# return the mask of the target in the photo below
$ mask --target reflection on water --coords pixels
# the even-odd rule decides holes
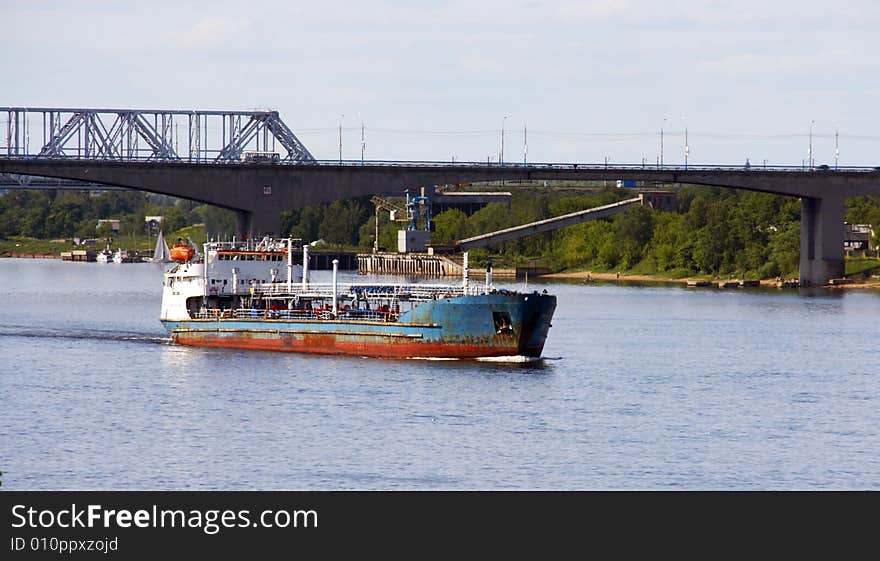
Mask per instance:
[[[144,264],[87,264],[0,259],[0,296],[6,304],[0,330],[0,384],[5,422],[0,423],[0,455],[6,489],[871,489],[880,487],[880,390],[876,330],[880,293],[816,290],[808,297],[796,291],[691,289],[680,286],[529,282],[528,290],[546,288],[560,297],[543,359],[536,362],[393,360],[191,348],[171,344],[158,321],[161,268]]]

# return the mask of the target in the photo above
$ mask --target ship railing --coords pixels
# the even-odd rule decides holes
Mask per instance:
[[[434,300],[442,298],[481,295],[485,294],[485,287],[481,284],[465,287],[458,285],[404,284],[349,284],[337,286],[337,296],[343,298],[415,300]],[[295,284],[289,290],[287,283],[258,283],[251,286],[250,290],[252,295],[267,296],[278,296],[304,298],[332,298],[334,294],[332,284],[309,284],[304,291],[300,284]]]
[[[233,319],[256,320],[260,319],[271,320],[291,320],[340,319],[362,321],[394,322],[398,320],[398,314],[389,310],[363,309],[350,308],[346,309],[339,309],[337,315],[334,317],[331,309],[325,308],[303,309],[268,309],[241,308],[237,309],[203,309],[196,313],[193,317],[197,319]]]
[[[301,249],[302,240],[298,238],[265,238],[261,240],[215,241],[207,242],[208,249],[220,251],[287,251],[289,240],[297,250]]]

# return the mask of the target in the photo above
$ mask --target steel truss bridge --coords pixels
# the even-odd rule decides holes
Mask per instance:
[[[6,116],[5,145],[0,148],[0,152],[8,157],[26,156],[110,160],[178,161],[192,163],[240,161],[246,151],[279,153],[279,160],[286,162],[314,161],[313,156],[281,119],[277,111],[216,111],[1,107],[0,113]]]
[[[469,182],[540,180],[627,180],[669,184],[684,183],[736,188],[801,198],[801,244],[800,269],[801,285],[823,284],[844,274],[843,223],[846,197],[880,193],[880,168],[686,166],[556,163],[421,162],[316,160],[274,111],[205,111],[2,107],[0,121],[6,116],[5,145],[0,146],[0,181],[51,188],[53,180],[72,188],[93,185],[122,187],[185,198],[238,211],[238,234],[279,233],[281,210],[368,195]],[[27,175],[53,179],[21,179]]]

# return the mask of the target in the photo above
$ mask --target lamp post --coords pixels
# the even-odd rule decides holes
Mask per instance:
[[[343,158],[343,150],[342,129],[342,121],[344,117],[344,114],[341,114],[339,124],[339,162],[341,165]]]
[[[524,132],[523,155],[523,164],[526,165],[527,163],[527,155],[528,151],[527,138],[527,127],[524,123]]]
[[[508,115],[504,115],[502,122],[501,133],[501,142],[499,160],[499,165],[503,167],[504,163],[504,145],[505,125]]]
[[[809,136],[808,159],[808,164],[811,169],[814,165],[813,150],[812,146],[813,128],[815,121],[811,119]]]
[[[835,171],[839,170],[838,169],[839,161],[839,127],[836,127],[835,132]]]
[[[689,149],[688,138],[688,132],[687,121],[686,117],[682,117],[682,119],[685,123],[684,136],[684,158],[685,170],[687,170],[688,166]]]
[[[663,168],[664,162],[664,133],[665,123],[667,119],[665,116],[663,120],[660,131],[660,144],[659,163],[659,167]]]
[[[364,166],[365,148],[365,125],[362,119],[361,134],[361,166]]]

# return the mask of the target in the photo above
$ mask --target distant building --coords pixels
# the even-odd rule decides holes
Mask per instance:
[[[164,216],[145,216],[145,221],[149,230],[152,231],[158,229],[161,225],[163,221]]]
[[[105,226],[110,226],[112,232],[117,233],[120,231],[120,221],[115,219],[99,219],[96,226],[96,230],[101,228]]]
[[[427,246],[430,242],[431,232],[422,230],[398,230],[398,253],[426,252]]]
[[[441,190],[437,190],[430,196],[432,207],[432,213],[437,214],[450,209],[456,209],[460,210],[469,216],[483,208],[490,203],[500,203],[510,208],[511,204],[512,196],[510,192],[448,192]]]
[[[678,210],[677,195],[674,191],[645,191],[640,194],[643,198],[644,204],[656,210],[668,212],[674,212]]]
[[[873,252],[874,248],[872,243],[872,239],[874,234],[871,224],[854,224],[844,223],[845,228],[844,233],[844,250],[847,255],[857,252]]]

